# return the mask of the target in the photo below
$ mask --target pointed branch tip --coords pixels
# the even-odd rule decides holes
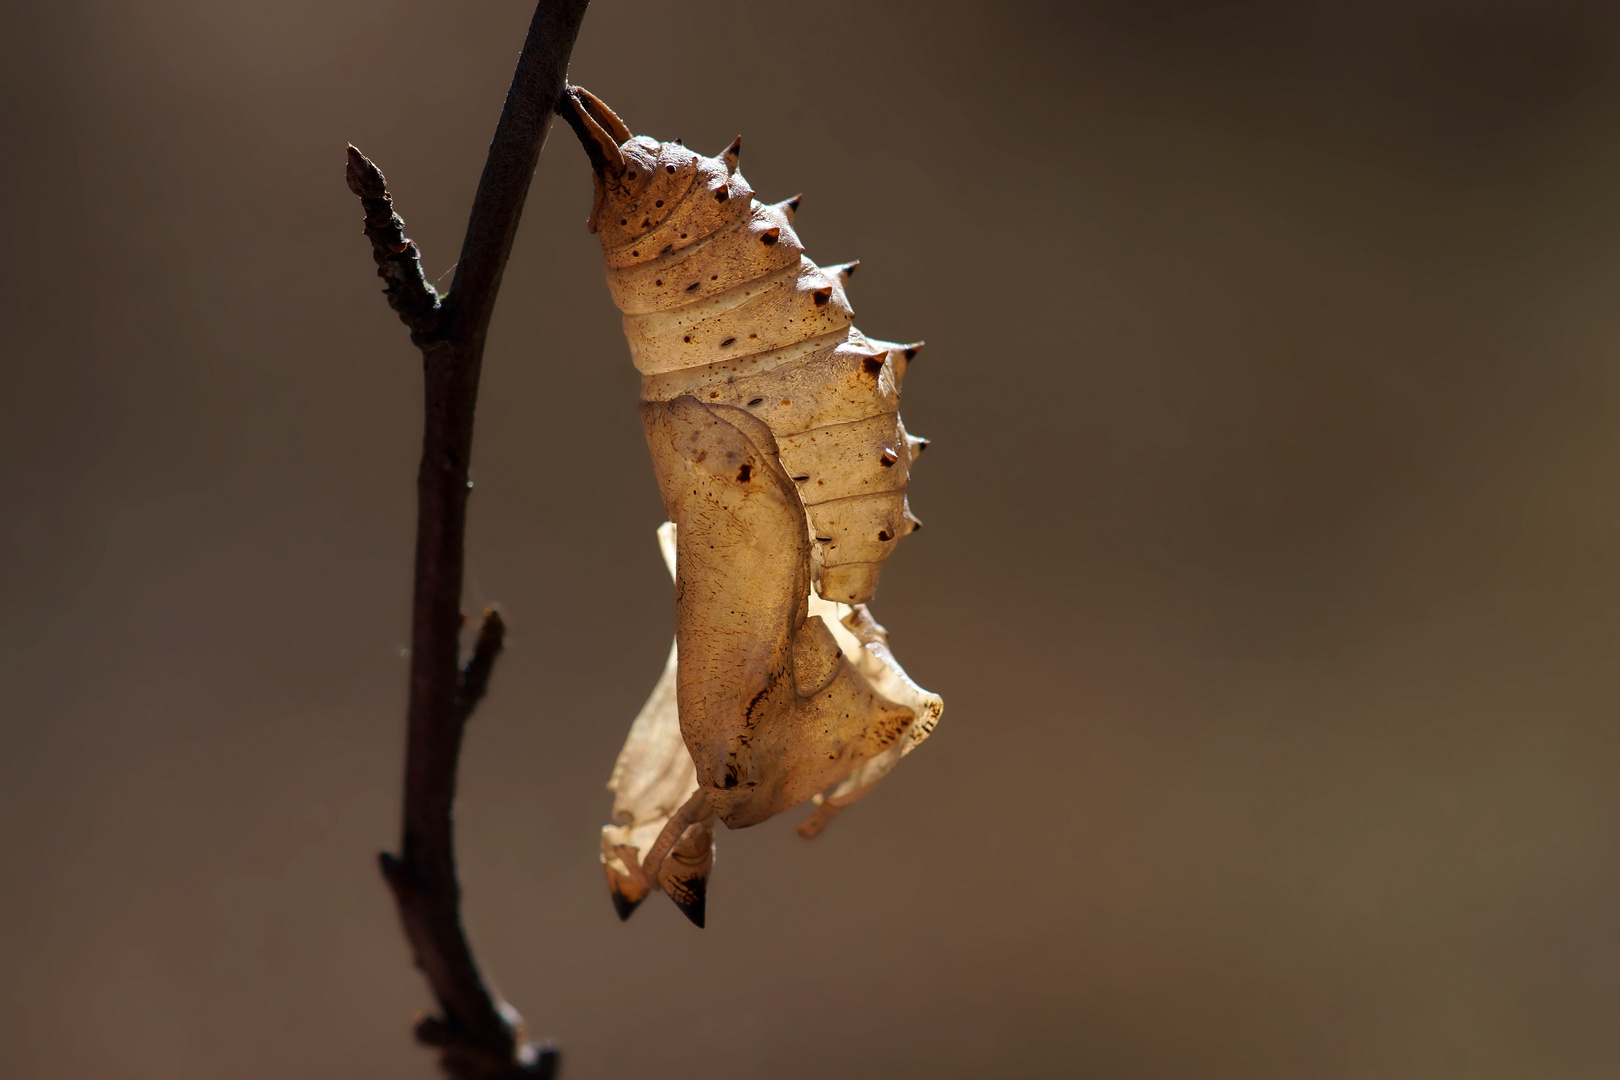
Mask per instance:
[[[346,180],[351,191],[358,197],[365,199],[388,199],[385,179],[379,168],[356,147],[352,143],[347,146]]]

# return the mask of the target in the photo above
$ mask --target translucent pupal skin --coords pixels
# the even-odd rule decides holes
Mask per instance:
[[[601,237],[610,291],[622,311],[632,362],[642,374],[642,419],[671,528],[661,535],[677,579],[677,644],[614,769],[614,822],[603,830],[602,860],[622,918],[652,890],[665,891],[695,923],[702,925],[716,816],[732,828],[754,824],[810,799],[817,809],[798,831],[813,837],[839,808],[856,800],[934,729],[941,699],[916,686],[893,659],[884,633],[864,607],[899,536],[920,527],[905,502],[909,468],[927,442],[907,434],[897,414],[900,384],[917,347],[872,341],[855,329],[844,288],[855,264],[823,269],[807,259],[790,223],[798,200],[760,205],[738,169],[739,142],[714,159],[630,133],[617,116],[587,92],[571,87],[569,119],[596,168],[596,194],[589,225]]]
[[[851,605],[871,601],[883,562],[903,536],[920,527],[905,501],[910,468],[927,441],[909,437],[899,416],[899,392],[907,366],[920,347],[870,339],[854,326],[846,285],[857,263],[821,268],[808,258],[792,224],[798,198],[770,206],[756,201],[738,166],[739,142],[715,158],[699,156],[679,143],[630,136],[621,121],[589,94],[576,88],[576,131],[586,124],[596,138],[597,194],[589,224],[601,240],[610,291],[620,310],[633,364],[643,375],[642,400],[669,401],[684,395],[749,411],[769,426],[806,512],[818,596]]]

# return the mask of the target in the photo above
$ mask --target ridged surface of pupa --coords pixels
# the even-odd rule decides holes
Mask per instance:
[[[899,386],[917,347],[874,341],[855,329],[844,288],[855,264],[822,270],[807,258],[791,224],[797,198],[770,207],[755,201],[738,167],[738,142],[716,159],[630,133],[614,113],[588,92],[571,87],[568,118],[593,161],[597,193],[589,225],[601,237],[610,291],[622,312],[632,360],[643,376],[642,415],[670,524],[659,534],[677,584],[677,634],[663,677],[637,719],[613,772],[614,819],[602,834],[603,862],[622,918],[654,888],[666,892],[702,926],[715,816],[732,828],[754,824],[809,799],[817,808],[798,831],[813,837],[839,808],[860,797],[933,729],[942,701],[910,681],[887,648],[886,634],[866,610],[883,563],[901,536],[920,527],[905,502],[909,468],[927,442],[907,435],[898,413]]]

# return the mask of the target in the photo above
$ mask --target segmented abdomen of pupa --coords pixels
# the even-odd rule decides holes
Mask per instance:
[[[601,239],[611,293],[620,310],[633,364],[643,376],[642,400],[663,402],[687,394],[702,402],[743,408],[768,424],[807,513],[817,591],[825,600],[855,605],[872,599],[883,563],[902,536],[921,527],[905,499],[910,467],[927,442],[908,435],[899,416],[898,397],[905,370],[919,347],[869,339],[854,326],[845,287],[856,263],[821,268],[808,258],[792,225],[798,197],[771,206],[759,203],[738,168],[738,142],[714,159],[701,156],[676,143],[632,136],[606,107],[600,119],[618,142],[624,165],[617,186],[599,186],[590,224]]]

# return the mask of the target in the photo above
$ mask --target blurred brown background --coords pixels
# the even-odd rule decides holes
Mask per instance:
[[[589,169],[564,127],[545,151],[494,322],[474,468],[468,607],[501,602],[515,632],[468,742],[459,815],[468,923],[486,967],[537,1030],[563,1045],[565,1076],[1467,1078],[1620,1076],[1620,741],[1620,504],[1620,9],[1608,2],[792,3],[598,1],[587,18],[572,72],[641,130],[714,152],[742,131],[747,175],[764,198],[807,192],[799,229],[819,261],[864,260],[853,294],[863,329],[930,343],[907,385],[906,422],[935,441],[911,488],[926,528],[890,564],[876,608],[913,675],[948,700],[938,736],[812,846],[783,821],[721,837],[706,933],[657,901],[620,926],[595,861],[608,767],[669,645],[672,597],[652,537],[661,515],[634,409],[637,385],[588,233]],[[0,1071],[10,1078],[429,1077],[407,1025],[426,1000],[373,862],[396,830],[420,385],[417,356],[382,300],[342,164],[351,138],[383,166],[434,278],[447,272],[531,6],[527,1],[10,2],[0,17],[3,364],[0,561]]]

